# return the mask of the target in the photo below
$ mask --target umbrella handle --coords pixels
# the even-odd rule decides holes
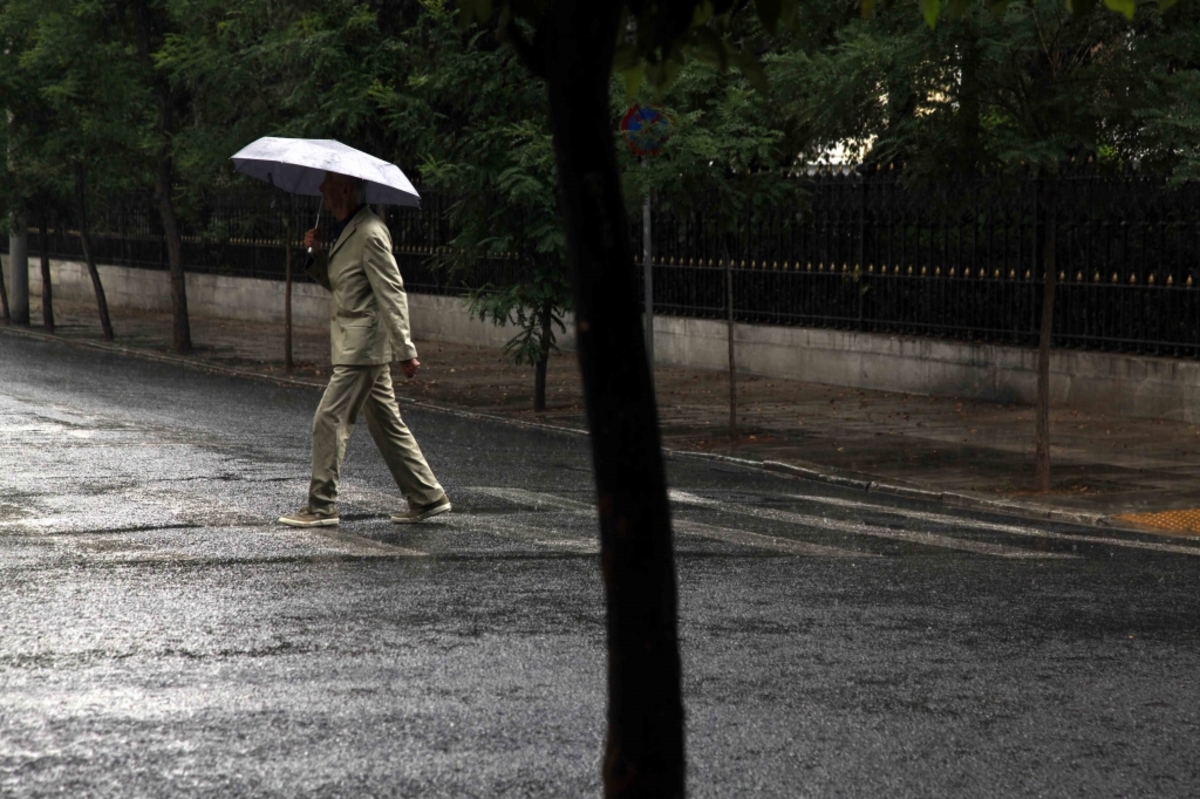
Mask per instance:
[[[319,223],[321,212],[322,204],[322,200],[318,199],[318,204],[317,213],[313,228],[316,229],[319,227]],[[307,250],[308,255],[311,256],[313,255],[314,248],[310,246]]]

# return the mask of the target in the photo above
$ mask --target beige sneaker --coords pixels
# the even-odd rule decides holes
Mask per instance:
[[[278,522],[285,525],[304,528],[326,526],[335,526],[339,524],[339,518],[336,514],[318,514],[311,511],[306,505],[297,512],[279,517]]]
[[[402,513],[391,514],[391,522],[399,524],[408,524],[420,522],[435,516],[449,512],[452,507],[448,497],[444,494],[440,499],[432,503],[424,505],[417,505],[410,502],[408,510]]]

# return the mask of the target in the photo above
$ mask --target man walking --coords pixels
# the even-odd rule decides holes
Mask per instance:
[[[322,253],[317,229],[306,232],[304,244],[314,249],[314,262],[307,272],[332,293],[331,316],[332,374],[313,421],[312,472],[308,504],[297,512],[279,517],[279,523],[297,527],[337,526],[337,485],[347,444],[361,409],[371,434],[401,492],[408,499],[408,511],[391,515],[395,523],[416,523],[451,510],[451,503],[428,465],[414,437],[400,417],[388,366],[396,358],[407,378],[415,375],[420,365],[410,336],[407,299],[387,228],[365,203],[363,181],[329,172],[320,186],[324,206],[339,220],[328,256]]]

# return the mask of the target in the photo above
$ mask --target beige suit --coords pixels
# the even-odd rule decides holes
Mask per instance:
[[[410,335],[407,298],[392,250],[391,236],[382,221],[364,204],[348,222],[326,257],[318,255],[308,273],[331,293],[331,340],[333,373],[314,418],[312,462],[309,508],[317,514],[335,513],[340,466],[359,411],[363,412],[370,432],[402,493],[411,504],[424,505],[438,501],[445,494],[399,414],[388,364],[418,357]]]
[[[318,255],[308,273],[332,293],[331,312],[332,364],[337,365],[376,365],[417,358],[417,351],[410,338],[407,297],[397,264],[392,254],[392,242],[387,227],[365,204],[349,221],[327,256]]]

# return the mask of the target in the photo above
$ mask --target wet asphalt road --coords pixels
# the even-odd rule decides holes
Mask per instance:
[[[2,335],[0,358],[0,796],[597,797],[604,714],[603,613],[586,439],[409,408],[404,412],[456,506],[453,515],[416,529],[397,529],[385,516],[402,506],[365,430],[356,433],[345,473],[340,531],[310,532],[276,526],[275,516],[303,504],[315,394]],[[1200,786],[1200,548],[1188,542],[969,514],[697,459],[669,462],[677,530],[691,795],[707,797],[800,796],[1198,796]]]

